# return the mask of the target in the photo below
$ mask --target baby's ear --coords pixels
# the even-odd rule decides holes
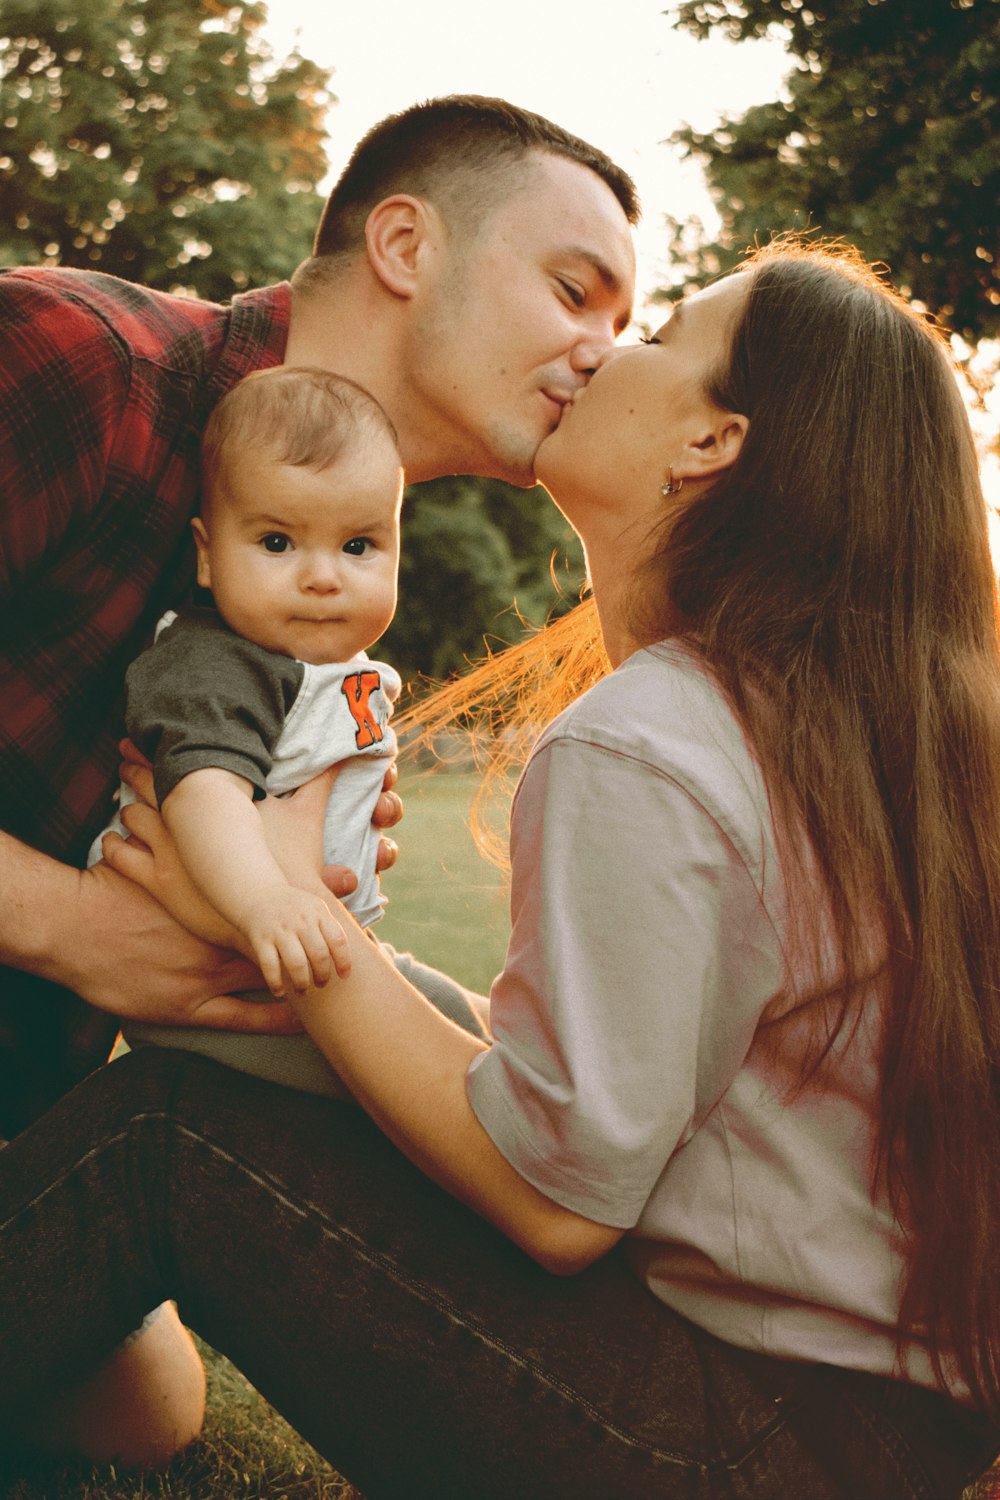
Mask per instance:
[[[201,517],[194,517],[191,522],[191,526],[195,541],[197,552],[197,582],[200,587],[207,589],[211,589],[211,576],[209,552],[209,540],[207,531]]]

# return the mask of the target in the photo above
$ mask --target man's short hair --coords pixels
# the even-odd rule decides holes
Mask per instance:
[[[348,443],[381,436],[398,445],[394,426],[381,406],[365,389],[345,377],[314,367],[278,366],[250,374],[238,382],[213,408],[202,435],[201,456],[203,499],[226,468],[229,455],[247,450],[265,452],[279,463],[321,471],[336,461]]]
[[[497,98],[469,95],[454,95],[427,101],[385,118],[362,138],[327,201],[315,239],[312,261],[303,263],[301,282],[318,260],[355,254],[363,247],[367,217],[376,204],[398,192],[429,199],[451,228],[477,225],[517,184],[516,170],[531,152],[546,152],[572,160],[593,171],[610,187],[630,224],[636,223],[641,213],[633,179],[602,152],[543,117]]]

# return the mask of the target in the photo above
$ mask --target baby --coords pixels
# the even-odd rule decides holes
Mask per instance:
[[[359,887],[344,903],[363,926],[379,918],[383,905],[375,869],[378,835],[370,820],[396,740],[387,722],[401,685],[394,668],[367,658],[364,650],[383,634],[395,613],[403,475],[391,423],[375,400],[354,383],[320,370],[279,367],[250,375],[230,391],[212,412],[202,442],[202,512],[192,523],[197,549],[197,581],[212,597],[208,604],[168,613],[159,621],[154,644],[133,663],[126,676],[128,735],[151,760],[160,810],[190,876],[212,905],[244,935],[268,987],[276,997],[349,971],[346,939],[322,897],[291,885],[267,847],[255,799],[292,790],[336,761],[342,763],[327,804],[323,858],[356,871]],[[186,1029],[134,1026],[127,1040],[196,1048],[238,1067],[321,1092],[332,1092],[329,1068],[306,1038],[251,1037]],[[100,858],[103,833],[91,850],[90,863]],[[303,1045],[312,1055],[304,1078],[301,1063]],[[135,799],[123,786],[122,804]]]

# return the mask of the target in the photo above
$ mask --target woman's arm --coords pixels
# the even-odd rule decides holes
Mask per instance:
[[[466,1092],[466,1074],[473,1059],[488,1046],[444,1018],[399,973],[345,911],[342,920],[351,950],[351,976],[293,998],[294,1005],[310,1035],[348,1084],[355,1097],[385,1133],[426,1174],[495,1225],[550,1272],[573,1274],[608,1252],[624,1231],[595,1222],[558,1205],[524,1179],[499,1151],[472,1111]]]

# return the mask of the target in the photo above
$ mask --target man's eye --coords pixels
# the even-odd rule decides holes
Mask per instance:
[[[639,342],[644,345],[649,346],[659,345],[661,343],[660,339],[654,336],[648,337],[640,337]]]
[[[291,539],[283,533],[268,533],[261,540],[261,544],[266,551],[273,554],[283,553],[291,547]]]
[[[372,544],[369,538],[361,537],[357,537],[349,540],[345,543],[342,550],[349,555],[358,556],[363,556]]]
[[[574,284],[564,280],[560,279],[559,284],[561,288],[575,307],[582,307],[586,301],[585,294],[581,288]]]

